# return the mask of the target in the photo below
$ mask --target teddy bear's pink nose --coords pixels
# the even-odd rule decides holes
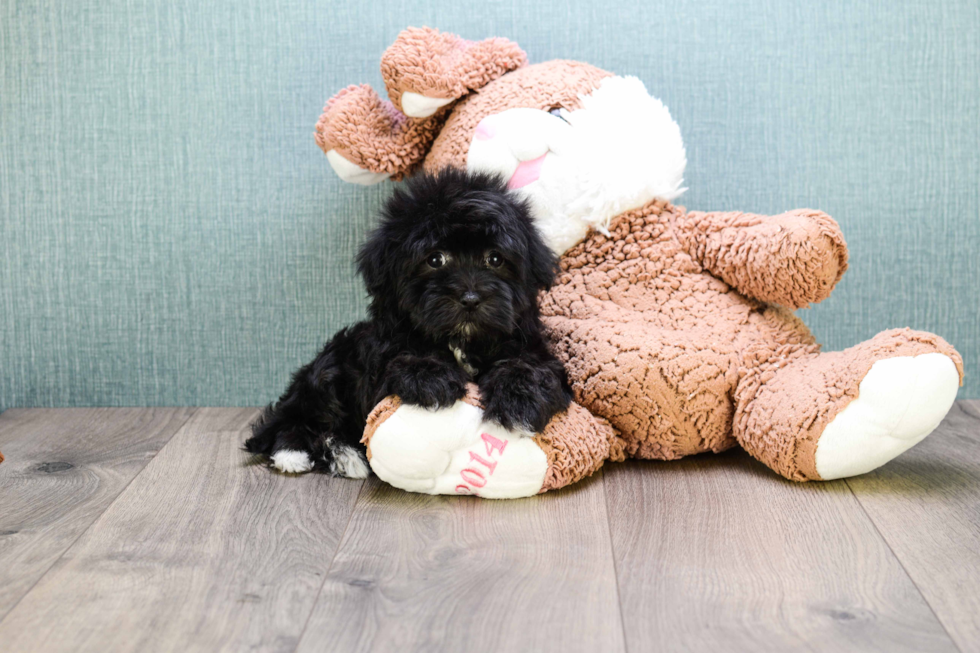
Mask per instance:
[[[496,134],[496,128],[488,116],[479,122],[475,131],[475,138],[479,140],[491,140]]]

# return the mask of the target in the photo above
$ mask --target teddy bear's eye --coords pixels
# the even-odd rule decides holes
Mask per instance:
[[[549,114],[558,118],[562,120],[567,123],[568,121],[566,117],[566,110],[561,107],[555,107],[548,110]]]
[[[445,263],[446,259],[445,255],[441,252],[434,252],[428,256],[426,262],[429,267],[435,269],[442,267]]]

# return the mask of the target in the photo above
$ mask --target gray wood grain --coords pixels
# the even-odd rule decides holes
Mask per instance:
[[[939,429],[924,441],[891,463],[870,474],[846,481],[867,513],[962,651],[980,651],[980,400],[957,402]]]
[[[7,651],[90,650],[332,650],[562,650],[753,650],[978,650],[980,636],[980,402],[958,402],[937,434],[877,472],[844,482],[799,485],[783,481],[740,452],[666,463],[636,462],[607,466],[603,474],[572,488],[527,500],[497,502],[406,494],[372,479],[366,484],[316,475],[288,478],[253,464],[239,448],[250,409],[192,409],[42,409],[9,411],[0,416],[0,447],[8,457],[0,467],[0,599],[10,604],[0,623],[0,650]]]
[[[497,501],[406,494],[370,479],[359,502],[344,540],[299,647],[298,651],[562,651],[624,651],[624,647],[601,478],[597,476],[563,491],[523,500]]]
[[[60,650],[101,651],[188,651],[247,650],[292,651],[320,588],[357,497],[361,482],[316,475],[289,478],[252,463],[240,448],[246,423],[255,415],[254,409],[200,409],[100,518],[0,623],[0,638],[5,652]]]
[[[191,416],[193,408],[103,408],[99,409],[50,409],[10,410],[0,415],[0,448],[7,459],[0,466],[0,620],[10,610],[65,551],[99,516]]]
[[[796,484],[783,480],[739,451],[664,463],[635,461],[607,468],[605,478],[627,644],[631,650],[816,651],[956,651],[952,641],[843,482]]]

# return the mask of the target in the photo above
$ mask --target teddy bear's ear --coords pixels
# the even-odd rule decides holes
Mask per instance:
[[[389,102],[383,101],[369,85],[351,86],[340,91],[328,101],[316,126],[315,138],[336,173],[345,181],[366,185],[377,183],[389,178],[398,180],[423,160],[442,123],[441,119],[411,119],[404,115]]]
[[[431,28],[409,28],[400,33],[395,42],[384,53],[381,64],[382,74],[390,100],[406,115],[413,118],[426,118],[435,114],[442,108],[471,91],[478,89],[505,73],[524,65],[527,60],[526,54],[515,43],[503,38],[491,38],[481,41],[471,42],[449,33],[443,33]]]

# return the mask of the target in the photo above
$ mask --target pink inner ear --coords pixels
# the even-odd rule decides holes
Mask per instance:
[[[520,188],[529,184],[537,180],[540,176],[543,164],[547,155],[547,152],[536,159],[520,162],[508,183],[508,188],[512,190]]]

